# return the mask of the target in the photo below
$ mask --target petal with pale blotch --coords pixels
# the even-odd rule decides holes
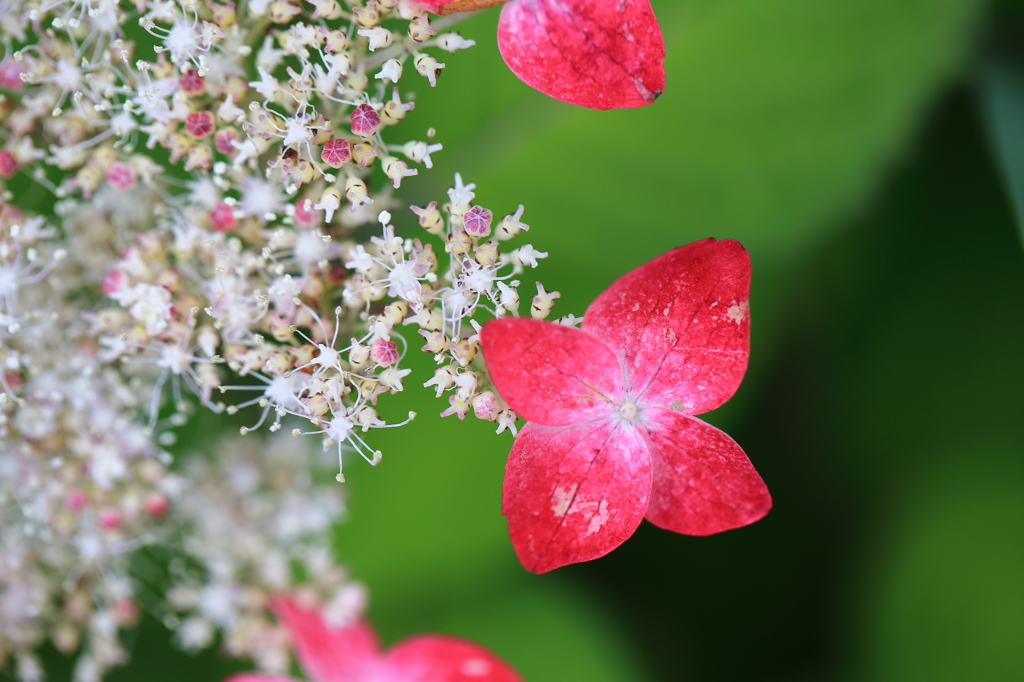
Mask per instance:
[[[379,675],[373,679],[392,680],[403,682],[522,682],[522,678],[506,663],[484,647],[455,637],[428,634],[415,636],[399,642],[386,653],[378,667]]]
[[[707,535],[751,524],[766,515],[771,507],[771,497],[765,484],[741,448],[728,435],[698,419],[669,410],[654,408],[644,411],[643,420],[648,429],[645,435],[653,465],[653,484],[646,518],[659,527],[688,535]]]
[[[500,395],[513,410],[530,422],[551,426],[572,424],[607,415],[615,409],[611,401],[621,396],[623,371],[621,364],[609,348],[597,338],[576,328],[528,318],[502,318],[486,322],[480,334],[483,355],[494,384]]]
[[[608,553],[631,536],[641,521],[646,510],[652,478],[650,457],[638,429],[613,417],[592,422],[560,427],[546,427],[528,423],[517,437],[507,463],[503,488],[503,513],[507,518],[511,540],[518,557],[527,570],[543,573],[568,564],[596,559]]]
[[[373,630],[367,623],[360,621],[348,626],[338,628],[329,626],[317,610],[303,608],[291,599],[279,598],[273,601],[273,610],[289,630],[300,666],[312,682],[359,682],[371,667],[378,647],[378,640]]]
[[[663,62],[665,51],[662,33],[648,0],[513,0],[503,6],[498,25],[498,47],[508,67],[528,85],[558,100],[596,109],[625,108],[642,106],[651,103],[664,90],[665,78]]]
[[[627,369],[627,392],[647,405],[661,405],[689,414],[699,414],[718,407],[736,392],[746,369],[749,350],[749,310],[750,261],[747,251],[735,240],[706,239],[673,249],[619,278],[588,307],[582,328],[603,340],[622,358]]]

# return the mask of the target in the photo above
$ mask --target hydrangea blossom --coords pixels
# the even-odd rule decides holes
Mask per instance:
[[[508,318],[487,322],[481,333],[484,357],[500,396],[528,422],[517,437],[508,460],[503,490],[503,509],[516,553],[527,570],[542,572],[603,556],[628,538],[644,518],[664,529],[691,535],[706,535],[750,524],[765,515],[772,505],[768,490],[740,447],[726,434],[692,416],[717,408],[735,392],[746,369],[749,346],[748,296],[750,269],[748,252],[736,241],[707,239],[674,249],[618,279],[588,307],[580,329],[536,320]]]
[[[558,100],[596,109],[640,107],[652,103],[664,90],[665,80],[663,61],[665,50],[661,30],[648,0],[462,0],[445,2],[437,0],[418,0],[441,15],[503,3],[498,28],[498,46],[504,61],[519,78],[532,87]]]
[[[137,620],[141,586],[130,573],[136,559],[154,545],[182,554],[152,608],[187,649],[221,639],[230,653],[279,670],[266,596],[297,590],[336,614],[354,611],[347,577],[329,550],[329,529],[344,511],[333,479],[306,461],[283,458],[288,474],[265,479],[253,467],[263,425],[286,440],[293,456],[305,452],[288,434],[312,435],[339,457],[360,454],[373,465],[382,461],[369,431],[405,424],[411,413],[391,413],[388,398],[410,383],[407,354],[420,336],[439,369],[426,383],[444,402],[437,412],[462,419],[471,413],[515,433],[517,417],[496,395],[479,365],[480,322],[518,309],[520,277],[547,254],[526,243],[504,244],[526,230],[522,206],[505,216],[475,203],[474,185],[457,176],[448,197],[408,211],[397,193],[431,169],[443,146],[425,120],[415,133],[402,124],[418,92],[435,85],[446,66],[438,57],[473,45],[448,29],[459,17],[437,18],[410,0],[200,2],[0,0],[0,440],[0,612],[0,664],[35,682],[41,672],[33,652],[46,639],[77,657],[75,681],[92,682],[127,658],[119,636]],[[213,464],[190,454],[176,461],[167,448],[198,405],[240,420],[244,457],[225,445]],[[290,569],[301,564],[318,584],[300,585]]]
[[[419,635],[403,640],[385,652],[378,653],[379,644],[372,628],[364,620],[342,627],[332,626],[318,611],[303,606],[294,599],[278,598],[274,603],[274,609],[290,633],[299,663],[311,682],[521,682],[520,676],[506,663],[489,651],[474,643],[444,635]],[[224,682],[293,682],[288,678],[246,673],[232,676]]]

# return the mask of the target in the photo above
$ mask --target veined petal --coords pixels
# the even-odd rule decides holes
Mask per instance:
[[[654,470],[653,486],[645,518],[661,528],[688,535],[707,535],[751,524],[766,515],[771,507],[771,497],[765,484],[741,448],[728,435],[698,419],[670,410],[654,408],[645,411],[646,438]]]
[[[380,664],[384,672],[380,679],[404,682],[521,682],[522,678],[506,663],[482,646],[454,637],[427,634],[415,636],[401,641],[387,652]]]
[[[611,417],[595,422],[559,427],[546,427],[529,423],[519,432],[508,460],[503,487],[503,514],[507,516],[511,541],[522,564],[530,571],[543,573],[568,564],[591,560],[606,554],[630,537],[641,521],[647,507],[652,478],[650,457],[637,428]]]
[[[528,421],[550,426],[578,423],[609,414],[616,408],[610,401],[621,396],[623,371],[621,363],[604,343],[592,335],[578,329],[543,321],[525,318],[503,318],[486,322],[480,334],[483,354],[491,377],[499,393],[512,409]]]
[[[318,611],[305,609],[290,599],[281,598],[274,600],[273,609],[291,633],[297,657],[301,667],[312,682],[359,682],[372,663],[378,646],[376,634],[368,624],[362,621],[342,628],[331,628],[323,619]]]
[[[669,407],[687,414],[699,414],[720,406],[736,391],[746,369],[749,350],[748,296],[750,279],[749,253],[735,240],[717,241],[709,238],[674,249],[619,278],[588,307],[582,328],[603,340],[622,358],[627,368],[627,391],[647,404]]]
[[[665,80],[663,61],[665,50],[661,31],[648,0],[513,0],[503,6],[498,25],[498,47],[508,67],[528,85],[561,101],[597,109],[638,107],[651,103],[664,90]]]

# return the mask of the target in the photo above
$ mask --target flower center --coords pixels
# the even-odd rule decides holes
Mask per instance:
[[[628,421],[633,421],[636,417],[639,411],[639,409],[635,403],[628,401],[626,401],[619,406],[618,413],[622,418]]]

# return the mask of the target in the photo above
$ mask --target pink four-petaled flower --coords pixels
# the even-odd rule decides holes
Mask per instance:
[[[581,329],[526,318],[502,318],[488,322],[481,331],[483,354],[497,390],[510,407],[529,422],[518,434],[506,466],[502,505],[517,556],[528,570],[541,572],[602,556],[629,538],[644,517],[659,527],[689,535],[706,535],[749,524],[764,516],[772,506],[768,490],[740,447],[723,432],[691,416],[719,407],[735,392],[746,369],[749,345],[748,295],[751,264],[746,250],[735,240],[705,239],[668,252],[618,279],[587,308]]]
[[[663,92],[665,83],[663,60],[665,52],[663,37],[649,0],[511,0],[502,7],[498,28],[498,46],[503,59],[512,71],[528,85],[558,100],[595,109],[626,108],[643,106],[650,103]],[[496,4],[501,0],[416,0],[435,12],[445,13]]]
[[[427,634],[407,638],[383,653],[378,653],[379,644],[373,629],[363,621],[341,628],[331,628],[317,611],[305,609],[287,598],[274,601],[274,610],[290,632],[298,661],[311,682],[523,682],[518,674],[494,654],[477,644],[453,637]],[[242,673],[229,678],[224,682],[296,682],[290,678],[256,673]]]

